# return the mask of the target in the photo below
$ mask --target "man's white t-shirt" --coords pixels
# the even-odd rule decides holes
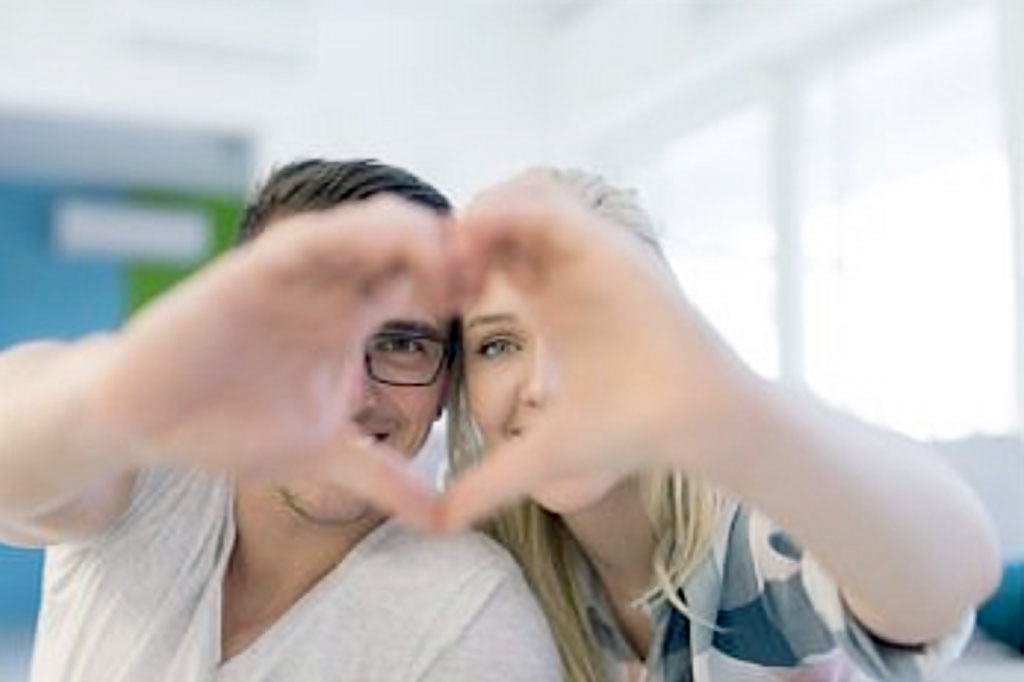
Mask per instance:
[[[32,670],[33,682],[135,682],[213,680],[233,682],[272,680],[424,681],[561,680],[559,658],[543,616],[514,562],[503,549],[479,533],[439,538],[419,535],[387,521],[366,537],[338,565],[241,653],[221,663],[221,599],[224,572],[235,540],[233,488],[228,480],[196,472],[156,470],[140,473],[128,511],[109,531],[88,543],[48,548],[44,574],[44,593]]]

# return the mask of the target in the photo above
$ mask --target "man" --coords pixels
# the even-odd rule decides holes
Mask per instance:
[[[385,512],[428,525],[436,508],[429,492],[405,467],[440,413],[454,348],[447,330],[447,267],[440,222],[449,205],[437,191],[405,171],[373,162],[306,161],[274,173],[245,215],[243,245],[161,298],[119,332],[70,344],[31,343],[0,354],[0,540],[48,549],[33,674],[35,680],[556,680],[560,664],[542,616],[511,559],[479,534],[427,539],[386,519]]]

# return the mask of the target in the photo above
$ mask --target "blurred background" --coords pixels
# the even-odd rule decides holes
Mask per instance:
[[[0,0],[0,348],[37,337],[71,338],[116,326],[137,308],[231,243],[246,193],[272,167],[301,156],[372,157],[410,168],[457,201],[529,164],[580,164],[637,189],[658,220],[673,266],[693,300],[760,374],[809,389],[863,418],[936,443],[979,490],[996,519],[1008,566],[1024,557],[1024,452],[1020,447],[1024,386],[1024,3],[1019,0],[406,0],[17,0]],[[0,681],[25,679],[38,603],[40,552],[0,547]],[[969,655],[948,680],[1021,680],[1024,657],[980,634]],[[1011,585],[984,620],[991,634],[1024,650],[1024,585]]]

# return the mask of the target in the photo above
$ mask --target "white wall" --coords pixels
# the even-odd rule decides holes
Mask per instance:
[[[715,114],[732,103],[764,93],[774,72],[795,63],[809,51],[830,52],[874,27],[910,13],[928,11],[934,6],[955,4],[956,0],[838,0],[827,2],[750,2],[720,3],[654,2],[618,0],[601,4],[581,16],[555,38],[553,48],[554,73],[551,86],[554,135],[564,143],[560,151],[565,157],[615,171],[631,161],[622,157],[665,143],[665,136]]]
[[[1021,495],[1024,490],[1024,454],[1019,440],[1011,437],[974,437],[946,443],[939,446],[939,451],[946,461],[951,464],[977,493],[994,521],[1004,556],[1010,558],[1024,557],[1024,506],[1021,502]]]
[[[544,16],[534,7],[512,3],[420,2],[335,3],[324,0],[233,0],[215,3],[187,0],[169,3],[152,0],[0,0],[0,115],[5,111],[83,116],[114,122],[183,126],[249,137],[255,145],[257,171],[300,154],[335,156],[374,156],[411,167],[458,197],[536,158],[543,145],[540,93],[533,80],[543,57]]]
[[[1015,302],[1017,311],[1024,311],[1024,184],[1024,100],[1024,42],[1020,39],[1024,34],[1024,5],[1017,0],[998,0],[1002,13],[1003,84],[1005,95],[1005,124],[1007,144],[1010,155],[1010,175],[1015,227],[1014,263],[1016,279]],[[1017,350],[1017,380],[1018,422],[1024,426],[1024,312],[1020,312],[1016,318]]]
[[[288,124],[277,130],[274,143],[280,146],[267,152],[270,157],[282,157],[295,148],[311,154],[326,149],[337,156],[372,155],[408,164],[459,197],[534,160],[543,148],[540,92],[533,81],[545,47],[537,34],[545,29],[538,15],[514,4],[424,3],[354,11],[343,4],[325,12],[317,34],[316,68],[304,95],[310,99],[287,116]]]

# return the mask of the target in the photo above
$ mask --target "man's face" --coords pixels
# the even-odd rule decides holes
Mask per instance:
[[[448,372],[444,349],[447,345],[448,325],[441,312],[426,301],[414,299],[381,326],[379,331],[367,344],[376,347],[372,352],[377,356],[376,379],[364,370],[360,386],[360,406],[354,419],[363,433],[410,457],[414,456],[424,444],[433,422],[439,417],[448,385]],[[391,362],[399,368],[387,370],[385,361],[379,359],[381,353],[402,356],[423,354],[429,356],[427,360],[405,360],[401,357]],[[416,376],[402,376],[401,368],[405,365],[418,367]],[[427,385],[397,385],[388,382],[414,381],[420,383],[420,376]],[[438,349],[430,353],[423,350],[425,343]],[[429,377],[423,374],[421,367],[430,366]],[[434,370],[439,364],[441,369],[435,374]]]
[[[362,370],[354,420],[363,434],[385,444],[391,448],[412,458],[424,444],[433,423],[440,415],[448,384],[448,364],[442,359],[440,371],[429,385],[393,385],[373,379],[366,369]],[[306,478],[276,482],[276,486],[281,498],[291,510],[308,521],[324,525],[344,524],[368,515],[370,510],[367,504],[338,486]],[[427,300],[415,286],[410,296],[378,330],[389,341],[388,349],[397,354],[404,350],[415,351],[413,347],[403,348],[403,338],[415,339],[420,335],[443,341],[448,337],[448,326],[444,312],[437,303]],[[374,342],[372,336],[367,343],[368,350]]]

